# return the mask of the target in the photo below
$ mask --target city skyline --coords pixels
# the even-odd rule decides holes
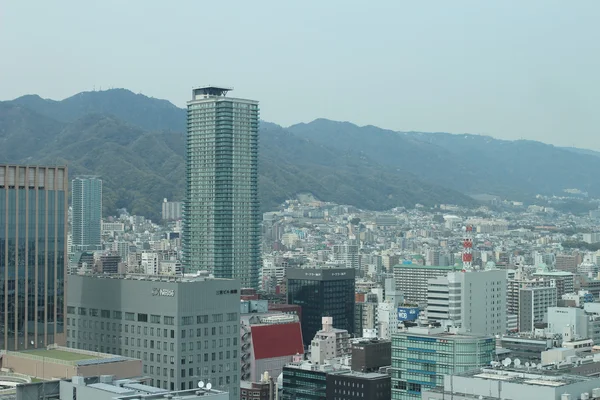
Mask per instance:
[[[568,4],[554,0],[500,1],[427,4],[392,0],[373,2],[218,2],[139,0],[84,3],[72,0],[49,3],[37,0],[0,7],[0,79],[0,400],[148,399],[227,400],[434,400],[445,399],[600,400],[600,145],[598,104],[600,99],[599,3],[589,0]]]

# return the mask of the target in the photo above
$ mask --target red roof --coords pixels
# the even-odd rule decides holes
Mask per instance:
[[[290,356],[304,353],[301,329],[299,321],[294,323],[269,325],[259,325],[251,326],[251,332],[254,350],[255,359],[262,359],[286,356]]]

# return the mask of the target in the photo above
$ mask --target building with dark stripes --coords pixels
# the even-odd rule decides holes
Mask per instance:
[[[67,248],[68,180],[67,167],[0,165],[0,349],[19,350],[30,348],[42,348],[55,343],[64,344],[64,324],[66,308],[65,297],[66,270],[65,259]]]

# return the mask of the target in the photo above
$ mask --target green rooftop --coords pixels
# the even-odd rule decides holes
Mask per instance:
[[[44,349],[37,349],[35,350],[30,350],[19,352],[23,354],[30,355],[52,359],[56,359],[66,361],[77,361],[93,359],[102,358],[97,356],[92,355],[66,351],[54,349],[50,350]]]

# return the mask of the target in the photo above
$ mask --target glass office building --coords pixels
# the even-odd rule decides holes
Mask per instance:
[[[72,233],[73,237],[72,242],[74,249],[78,251],[97,250],[102,248],[101,232],[102,204],[102,180],[97,177],[91,177],[83,176],[72,179]]]
[[[333,318],[333,327],[339,329],[346,329],[351,336],[354,332],[355,292],[355,269],[351,268],[291,268],[286,271],[287,281],[287,294],[288,304],[294,304],[302,307],[301,322],[304,345],[309,345],[317,332],[322,329],[322,316],[329,316]]]
[[[260,253],[260,214],[258,196],[258,134],[259,112],[257,101],[225,97],[230,88],[210,87],[194,88],[192,100],[188,102],[188,114],[186,196],[183,209],[183,262],[186,272],[202,270],[212,271],[217,278],[235,278],[240,280],[242,287],[257,288],[259,283]]]
[[[405,400],[421,399],[422,391],[427,388],[443,387],[444,374],[453,374],[489,366],[495,352],[495,342],[494,337],[458,335],[446,333],[442,328],[415,327],[392,336],[392,399]]]
[[[67,242],[68,180],[66,167],[55,167],[0,165],[0,349],[15,350],[43,347],[55,343],[64,344],[65,286],[66,277],[65,258]]]
[[[283,381],[283,388],[281,396],[281,400],[327,400],[327,372],[320,370],[315,366],[308,368],[306,363],[298,363],[296,364],[289,364],[283,367],[282,377]]]

